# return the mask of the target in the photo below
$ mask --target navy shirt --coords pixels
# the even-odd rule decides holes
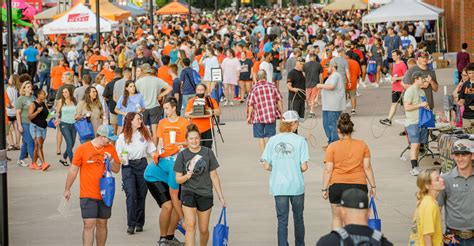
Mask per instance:
[[[182,95],[190,95],[195,94],[195,84],[193,76],[193,69],[189,67],[185,68],[181,71],[180,79],[182,82]]]

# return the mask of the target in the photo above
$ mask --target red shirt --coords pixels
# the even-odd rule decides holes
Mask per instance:
[[[269,83],[264,81],[260,81],[255,84],[252,88],[249,94],[248,99],[248,106],[254,107],[251,118],[253,124],[258,123],[263,123],[267,124],[274,123],[276,119],[281,118],[281,112],[279,111],[277,103],[283,99],[280,93],[274,83]]]
[[[406,64],[402,61],[398,62],[400,63],[395,63],[393,67],[393,71],[392,76],[395,77],[403,77],[407,71],[408,70]],[[401,80],[398,80],[392,83],[392,91],[397,92],[402,92],[404,89],[402,85],[401,84]]]

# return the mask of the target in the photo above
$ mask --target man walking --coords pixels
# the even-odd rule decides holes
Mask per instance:
[[[326,135],[328,139],[328,144],[333,142],[339,140],[337,132],[337,122],[341,113],[345,108],[346,103],[345,96],[345,84],[343,79],[340,73],[338,71],[337,64],[333,59],[329,64],[328,73],[330,75],[324,84],[318,84],[316,88],[322,89],[322,109],[323,127]],[[323,149],[327,148],[327,146],[324,146]]]
[[[100,180],[104,171],[104,159],[106,155],[110,159],[111,169],[114,173],[119,173],[121,165],[115,148],[111,141],[116,141],[118,137],[114,135],[113,128],[108,125],[102,125],[98,128],[96,137],[91,141],[85,143],[79,146],[76,151],[73,158],[72,165],[69,169],[64,192],[64,199],[69,200],[71,196],[71,188],[80,170],[80,206],[84,225],[83,230],[83,246],[94,246],[94,238],[97,246],[105,246],[107,238],[107,222],[111,215],[112,208],[105,205],[100,192]]]
[[[474,194],[473,190],[474,184],[474,169],[471,162],[473,150],[471,141],[467,139],[456,140],[453,146],[451,152],[456,165],[451,171],[441,176],[445,182],[445,188],[438,197],[438,204],[445,209],[446,234],[445,239],[455,239],[450,242],[457,242],[457,245],[470,246],[474,246]],[[446,244],[451,243],[445,241]]]
[[[303,67],[303,71],[305,75],[306,83],[306,95],[307,103],[309,106],[310,110],[309,114],[311,118],[315,116],[315,109],[318,101],[319,95],[320,90],[316,88],[316,85],[322,82],[322,77],[323,69],[321,65],[317,60],[317,56],[314,52],[309,55],[309,62],[305,63]]]
[[[258,139],[259,148],[263,153],[268,139],[276,134],[276,120],[281,117],[282,107],[282,98],[280,93],[275,84],[266,80],[267,75],[264,69],[257,72],[257,83],[252,88],[248,96],[247,111],[247,123],[253,125],[253,136]]]
[[[474,63],[470,63],[466,68],[469,79],[469,81],[467,81],[463,84],[459,93],[459,104],[464,106],[464,112],[462,116],[463,126],[464,127],[470,127],[473,125],[474,121],[474,91],[473,87],[474,83]]]
[[[39,51],[34,47],[33,43],[29,43],[28,48],[25,49],[23,53],[24,58],[25,57],[27,64],[28,69],[28,73],[33,80],[36,76],[37,70],[37,63],[39,59]]]
[[[306,93],[305,95],[306,87],[306,81],[305,77],[303,73],[303,67],[305,62],[303,58],[301,57],[296,60],[295,68],[289,72],[287,78],[287,85],[289,93],[288,98],[288,110],[293,110],[298,112],[300,119],[304,119],[305,113],[305,107]]]

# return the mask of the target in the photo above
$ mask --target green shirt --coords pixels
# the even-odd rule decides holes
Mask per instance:
[[[421,89],[414,86],[410,86],[405,92],[403,98],[404,105],[409,103],[413,105],[417,105],[421,103],[422,101],[420,97],[425,96],[425,92]],[[419,109],[415,109],[417,110],[408,111],[404,112],[406,113],[405,125],[407,126],[420,123],[419,122]]]
[[[34,97],[32,96],[20,96],[15,103],[15,107],[17,110],[21,110],[21,122],[24,123],[30,123],[30,121],[28,118],[29,107],[34,100]]]

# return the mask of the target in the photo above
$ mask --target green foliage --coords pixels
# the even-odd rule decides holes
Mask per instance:
[[[168,3],[168,0],[155,0],[156,7],[160,8],[161,7],[162,7]]]

